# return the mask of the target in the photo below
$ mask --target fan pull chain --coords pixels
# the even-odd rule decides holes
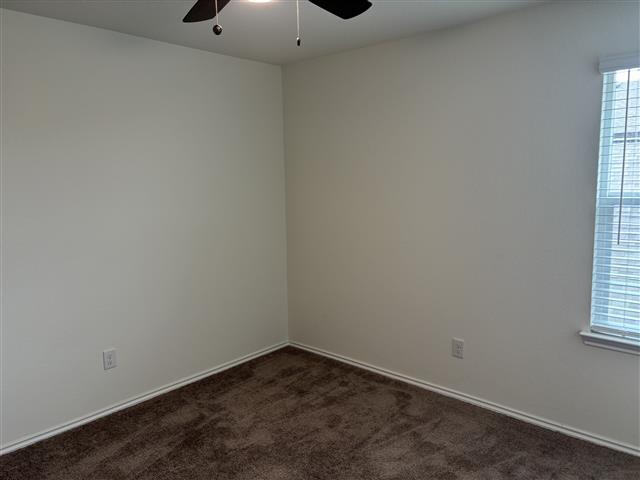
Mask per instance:
[[[622,161],[621,180],[620,190],[618,223],[617,244],[620,245],[621,237],[622,214],[623,204],[624,187],[625,177],[626,157],[628,126],[629,100],[631,77],[631,70],[628,70],[627,81],[626,103],[625,110],[625,122],[624,137]]]
[[[296,0],[296,6],[297,26],[297,46],[300,47],[301,45],[300,23],[300,15],[299,0]]]
[[[218,9],[218,5],[217,0],[214,0],[215,10],[215,15],[216,23],[213,28],[213,32],[217,35],[221,35],[222,31],[222,27],[220,24],[220,15]]]

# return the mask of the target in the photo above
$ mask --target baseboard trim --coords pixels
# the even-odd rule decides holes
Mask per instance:
[[[88,423],[125,409],[171,391],[185,386],[267,354],[287,346],[290,342],[284,341],[279,343],[214,367],[153,390],[100,410],[78,418],[47,430],[18,440],[0,447],[0,456],[20,449]]]
[[[625,453],[640,457],[640,448],[565,425],[495,403],[490,401],[405,375],[361,361],[325,350],[298,342],[289,342],[285,341],[271,346],[169,384],[119,403],[57,426],[48,430],[26,437],[0,447],[0,456],[17,450],[112,414],[200,380],[290,345],[297,348],[329,358],[406,383],[453,398],[551,430]]]
[[[508,407],[471,395],[402,374],[361,361],[325,350],[298,342],[290,341],[290,346],[329,358],[403,382],[468,403],[541,427],[592,443],[635,456],[640,457],[640,447],[620,442],[547,419]]]

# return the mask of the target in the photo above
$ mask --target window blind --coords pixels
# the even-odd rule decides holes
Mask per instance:
[[[598,180],[592,286],[591,329],[596,332],[640,339],[640,68],[620,68],[616,70],[604,69]]]

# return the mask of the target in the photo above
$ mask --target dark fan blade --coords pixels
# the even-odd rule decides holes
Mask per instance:
[[[349,19],[357,16],[368,10],[373,4],[367,0],[310,0],[310,2],[331,13],[343,19]]]
[[[191,9],[184,18],[183,22],[189,23],[194,22],[199,22],[212,19],[215,17],[215,0],[198,0],[196,4]],[[217,0],[218,12],[219,12],[232,0]]]

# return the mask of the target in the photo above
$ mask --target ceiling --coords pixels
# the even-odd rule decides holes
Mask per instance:
[[[473,21],[500,13],[540,3],[542,0],[372,0],[373,7],[362,15],[352,20],[342,20],[303,0],[301,6],[302,47],[296,47],[296,13],[295,0],[274,0],[269,3],[252,3],[247,0],[233,0],[221,13],[221,23],[224,28],[223,36],[217,37],[211,32],[213,21],[191,24],[182,23],[182,19],[196,0],[0,0],[0,4],[5,8],[97,27],[214,52],[277,64],[284,64],[326,54],[413,35],[418,33]]]

